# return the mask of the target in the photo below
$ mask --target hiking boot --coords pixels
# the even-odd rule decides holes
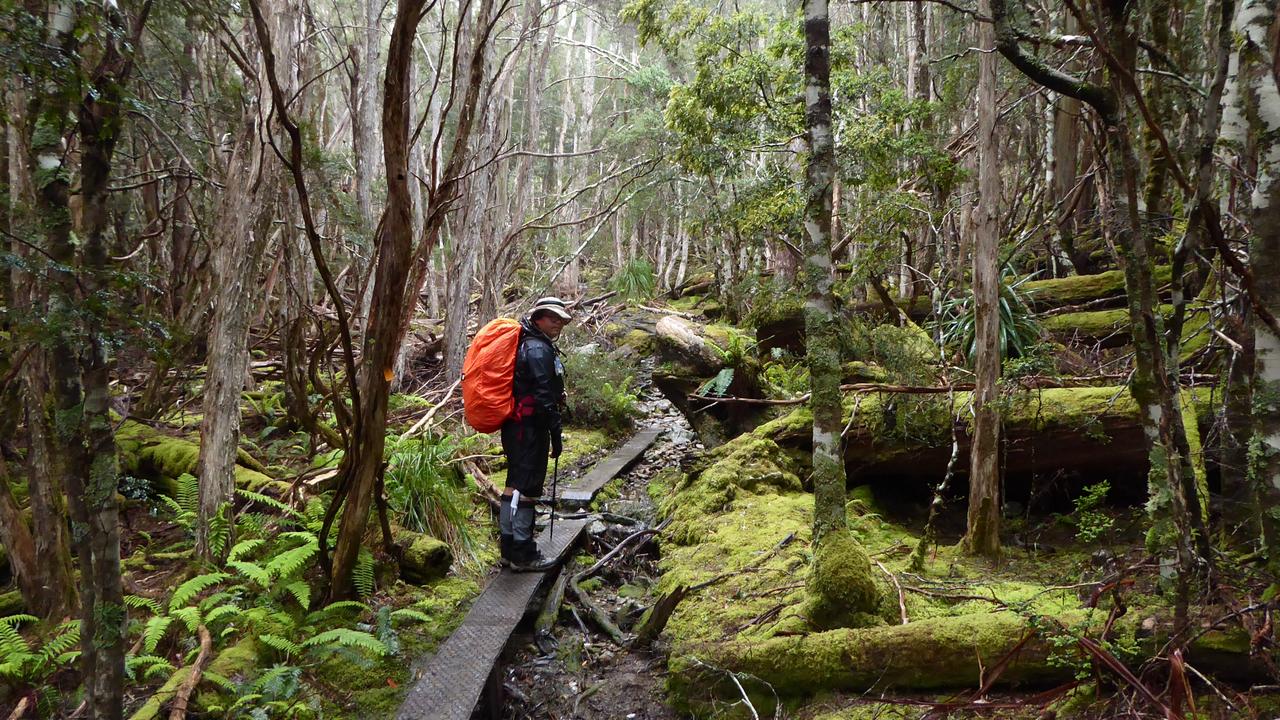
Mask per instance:
[[[530,540],[523,543],[512,543],[515,547],[508,565],[514,572],[543,572],[555,568],[558,559],[543,556],[534,541]]]

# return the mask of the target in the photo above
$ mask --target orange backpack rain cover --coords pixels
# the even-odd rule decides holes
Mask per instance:
[[[498,318],[489,322],[479,331],[469,347],[464,360],[462,387],[465,420],[476,430],[483,433],[489,433],[500,429],[502,424],[514,413],[513,381],[516,358],[521,330],[520,322],[509,318]]]

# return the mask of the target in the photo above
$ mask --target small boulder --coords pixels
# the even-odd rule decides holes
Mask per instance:
[[[403,549],[400,565],[401,578],[410,584],[423,585],[447,575],[453,560],[452,552],[448,544],[432,536],[405,530],[397,534],[397,542]]]

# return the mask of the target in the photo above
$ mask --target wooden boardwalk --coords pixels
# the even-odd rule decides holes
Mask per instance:
[[[469,611],[462,624],[415,674],[414,682],[396,715],[396,720],[466,720],[470,718],[512,633],[526,612],[541,583],[555,573],[515,573],[505,569],[491,581]],[[661,429],[651,428],[642,431],[591,470],[586,477],[565,492],[565,498],[585,505],[614,476],[632,463],[653,443]],[[556,523],[554,538],[548,538],[545,530],[536,538],[544,556],[562,558],[575,543],[591,518],[563,519]]]
[[[641,430],[606,459],[596,464],[587,475],[562,493],[560,501],[568,505],[580,506],[589,504],[601,488],[638,459],[641,455],[656,439],[663,429],[659,427],[649,427]]]

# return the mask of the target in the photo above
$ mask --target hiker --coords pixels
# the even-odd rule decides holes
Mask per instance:
[[[535,503],[542,495],[549,457],[558,458],[562,450],[562,431],[560,405],[564,397],[563,367],[555,343],[564,327],[572,318],[563,301],[555,297],[543,297],[533,306],[522,323],[513,380],[515,414],[501,426],[501,440],[508,467],[499,515],[501,557],[505,565],[520,571],[542,571],[554,566],[556,560],[543,557],[534,540]]]

